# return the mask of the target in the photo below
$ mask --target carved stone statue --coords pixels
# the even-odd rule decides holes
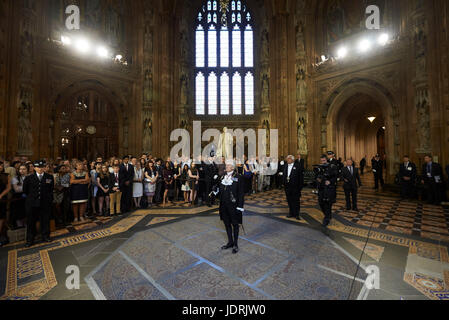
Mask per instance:
[[[152,103],[153,93],[153,83],[152,74],[150,69],[147,69],[145,73],[144,90],[144,102],[150,104]]]
[[[306,51],[305,50],[305,46],[304,35],[303,24],[300,20],[296,29],[296,45],[297,51],[298,53]]]
[[[305,128],[306,124],[306,120],[303,118],[299,118],[297,125],[298,129],[298,141],[299,153],[304,154],[308,154],[308,150],[307,135]]]
[[[226,160],[231,159],[233,159],[233,149],[234,143],[233,136],[229,133],[227,128],[226,127],[223,129],[223,133],[220,136],[219,143],[216,154],[219,158],[224,156]]]
[[[420,90],[417,94],[416,100],[416,104],[418,121],[417,132],[418,130],[419,149],[423,151],[430,151],[430,141],[431,137],[430,128],[430,110],[428,96],[428,90]]]
[[[145,36],[144,47],[147,52],[151,54],[153,54],[153,32],[151,28],[151,26],[147,25],[145,28]]]
[[[262,78],[262,105],[264,106],[268,106],[269,104],[269,78],[267,74],[264,74]]]
[[[183,106],[187,106],[188,102],[188,79],[187,75],[183,74],[181,77],[181,105]]]
[[[297,89],[296,87],[297,93],[297,102],[302,105],[305,105],[307,101],[307,85],[305,79],[305,73],[304,71],[301,67],[298,71],[297,76]]]
[[[262,32],[261,51],[261,59],[262,61],[266,61],[269,59],[269,55],[268,38],[268,32],[265,28]]]
[[[26,101],[22,101],[19,108],[18,129],[18,153],[21,155],[32,155],[32,148],[31,148],[33,141],[31,119],[31,105]]]
[[[152,130],[153,130],[152,126],[152,122],[151,118],[149,118],[144,120],[143,140],[143,146],[144,152],[151,153],[152,151]]]

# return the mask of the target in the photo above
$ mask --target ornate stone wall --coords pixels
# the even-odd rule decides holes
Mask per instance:
[[[53,1],[9,0],[0,3],[0,113],[6,115],[0,119],[0,153],[7,156],[26,155],[33,157],[58,156],[58,121],[54,116],[67,97],[90,86],[100,91],[113,102],[120,118],[119,153],[149,152],[166,157],[171,149],[170,132],[177,127],[191,129],[194,114],[194,20],[203,0],[185,1],[168,0],[164,1],[136,0],[128,2],[100,0]],[[336,115],[346,100],[361,92],[372,96],[381,104],[386,121],[389,169],[391,174],[405,152],[419,165],[423,153],[432,152],[441,163],[449,163],[449,71],[448,54],[449,6],[446,0],[393,0],[375,1],[382,9],[382,26],[387,27],[395,41],[368,57],[352,57],[346,61],[319,64],[322,55],[330,55],[336,45],[350,41],[360,32],[364,15],[359,13],[365,1],[246,0],[255,20],[254,32],[256,116],[249,118],[203,118],[203,128],[266,128],[279,130],[279,155],[293,154],[299,151],[306,157],[309,165],[317,162],[321,153],[336,147]],[[130,62],[128,66],[104,63],[84,58],[57,45],[47,39],[58,39],[64,27],[64,6],[77,3],[86,14],[82,16],[82,25],[89,29],[93,36],[104,37],[110,46],[123,53]],[[339,19],[341,14],[347,15],[343,23]]]

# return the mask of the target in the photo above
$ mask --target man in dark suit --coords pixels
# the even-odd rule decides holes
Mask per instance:
[[[54,180],[53,176],[44,172],[46,165],[45,161],[38,161],[34,163],[35,173],[30,175],[24,180],[23,187],[23,192],[26,196],[27,235],[26,244],[27,249],[34,244],[34,239],[36,235],[36,222],[39,218],[42,237],[43,242],[51,242],[50,235],[50,218],[53,199]]]
[[[129,163],[130,157],[126,155],[123,159],[123,163],[120,167],[119,175],[122,182],[123,180],[123,188],[121,189],[122,193],[121,204],[121,209],[122,213],[126,213],[130,212],[132,203],[132,191],[134,176],[134,166]]]
[[[287,162],[284,168],[283,177],[283,182],[285,187],[285,191],[289,207],[289,213],[288,218],[296,218],[297,220],[301,220],[300,215],[300,204],[301,192],[303,187],[304,179],[304,175],[301,169],[299,162],[295,162],[294,156],[287,156]]]
[[[297,158],[295,162],[299,165],[299,167],[301,174],[302,182],[301,180],[301,185],[304,185],[304,180],[305,164],[305,160],[303,159],[302,158],[301,154],[298,153],[297,156]]]
[[[433,204],[438,205],[440,204],[442,200],[441,196],[443,184],[443,173],[441,165],[433,162],[431,154],[424,157],[425,163],[422,168],[422,184],[424,184],[427,196],[427,200],[429,204]]]
[[[375,154],[377,155],[372,159],[372,169],[374,176],[375,182],[375,186],[374,188],[376,191],[379,190],[379,181],[380,183],[382,188],[384,187],[383,170],[383,162],[381,159],[379,154]]]
[[[411,162],[409,156],[405,155],[403,159],[403,163],[400,166],[399,175],[401,187],[401,198],[404,199],[409,198],[413,198],[414,194],[414,185],[416,181],[417,173],[417,169],[415,164]]]
[[[364,170],[367,164],[366,155],[360,162],[360,172],[363,177],[364,174]]]
[[[342,170],[342,176],[344,183],[343,187],[345,192],[346,202],[346,209],[351,211],[351,195],[352,197],[352,211],[359,211],[357,204],[357,200],[358,188],[362,186],[362,185],[358,169],[353,166],[353,161],[349,158],[346,162],[346,166]]]

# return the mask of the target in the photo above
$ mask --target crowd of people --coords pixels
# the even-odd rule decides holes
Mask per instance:
[[[51,214],[58,227],[85,221],[88,217],[122,215],[136,209],[146,209],[155,206],[165,207],[168,203],[183,202],[187,205],[214,205],[216,199],[211,193],[221,177],[225,176],[226,166],[223,158],[222,164],[215,164],[212,158],[195,160],[186,158],[178,163],[167,159],[156,158],[151,155],[144,154],[139,158],[130,155],[122,158],[113,157],[109,159],[98,158],[90,162],[86,159],[56,160],[44,159],[41,163],[43,172],[52,176],[54,185],[52,197]],[[0,160],[0,246],[8,243],[6,228],[14,229],[26,227],[26,196],[23,186],[27,177],[35,174],[37,164],[25,158],[15,158],[10,161]],[[245,158],[236,166],[236,170],[243,178],[245,195],[281,187],[282,182],[279,176],[268,174],[270,166],[277,169],[278,163],[267,159],[251,161]]]
[[[24,158],[15,158],[11,161],[0,160],[0,246],[8,243],[6,230],[26,227],[27,216],[25,180],[37,170],[36,166],[42,166],[42,174],[51,175],[53,186],[50,212],[58,227],[62,227],[84,221],[89,217],[119,215],[141,208],[146,209],[155,206],[165,207],[168,203],[183,202],[186,206],[203,205],[213,206],[216,202],[213,191],[227,171],[225,161],[217,165],[213,158],[196,160],[185,158],[178,163],[167,159],[156,158],[151,155],[144,154],[139,158],[132,156],[126,156],[121,159],[114,157],[107,159],[100,157],[90,162],[85,159],[65,160],[61,159],[41,161],[39,165]],[[299,195],[292,197],[296,189],[303,189],[305,164],[300,154],[295,157],[290,156],[284,161],[257,158],[238,161],[235,170],[242,178],[244,194],[247,195],[268,190],[285,188],[290,208],[290,217],[299,218]],[[415,164],[411,163],[409,157],[405,156],[397,178],[403,198],[413,198],[420,187],[424,190],[430,203],[438,204],[445,199],[444,175],[441,165],[433,162],[432,157],[427,155],[420,176]],[[327,162],[336,166],[339,172],[338,180],[343,180],[348,209],[357,210],[357,188],[362,184],[354,160],[336,160],[334,152],[328,152]],[[375,178],[375,190],[384,185],[383,174],[385,164],[378,154],[371,160],[371,168]],[[291,162],[302,172],[300,185],[290,184]],[[360,161],[360,174],[364,174],[367,163],[366,157]],[[445,170],[449,176],[449,165]]]

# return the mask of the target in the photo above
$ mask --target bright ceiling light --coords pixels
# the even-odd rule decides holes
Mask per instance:
[[[90,46],[89,42],[85,39],[79,39],[76,43],[76,47],[78,51],[82,53],[86,53],[90,50]]]
[[[107,57],[109,53],[107,49],[106,48],[101,46],[102,47],[98,47],[97,52],[98,56],[102,58],[106,58]]]
[[[389,39],[389,35],[386,33],[384,33],[380,35],[378,41],[380,45],[384,46],[388,43]]]
[[[368,117],[368,119],[372,124],[376,119],[376,117]]]
[[[358,48],[360,52],[366,52],[371,48],[371,44],[369,40],[365,39],[364,39],[359,43]]]
[[[63,44],[64,45],[71,45],[72,42],[70,38],[66,36],[61,36],[61,41]]]
[[[342,59],[346,57],[348,53],[348,51],[346,47],[341,47],[337,52],[337,58]]]

